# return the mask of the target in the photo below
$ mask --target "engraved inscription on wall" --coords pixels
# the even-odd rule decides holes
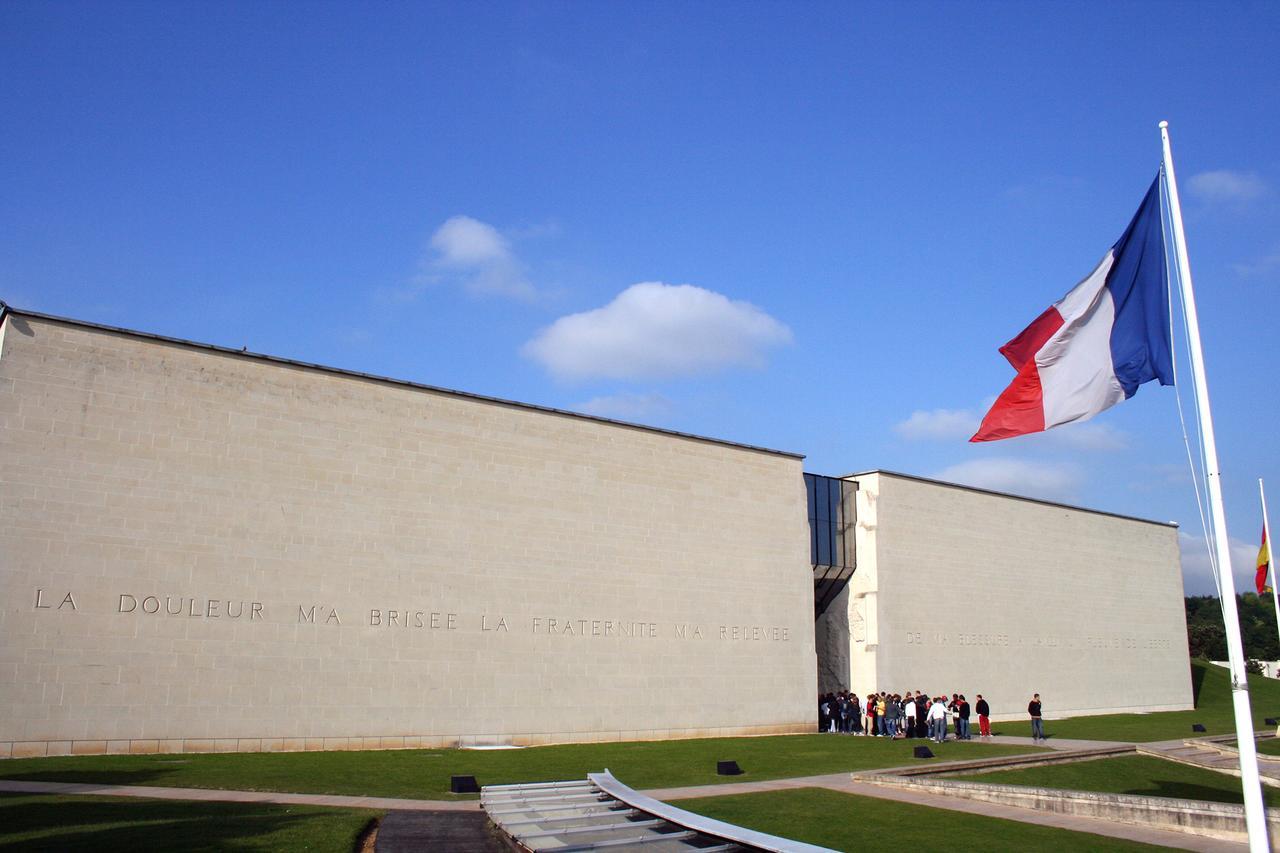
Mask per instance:
[[[959,632],[929,630],[925,631],[905,631],[904,640],[908,646],[963,647],[1009,647],[1040,650],[1055,649],[1106,651],[1137,650],[1169,650],[1172,642],[1167,638],[1150,637],[1126,633],[1109,634],[1053,635],[1048,634],[1022,635],[999,632]]]
[[[238,599],[205,598],[200,596],[134,592],[114,593],[108,608],[70,590],[41,588],[33,591],[33,610],[72,613],[109,611],[123,618],[189,618],[257,622],[284,622],[333,628],[352,626],[381,631],[468,631],[499,635],[524,634],[582,638],[653,639],[664,637],[693,641],[714,640],[733,643],[791,642],[792,626],[768,624],[733,624],[654,621],[596,615],[518,615],[482,612],[465,613],[441,609],[402,607],[363,607],[352,604],[302,603],[284,604]]]

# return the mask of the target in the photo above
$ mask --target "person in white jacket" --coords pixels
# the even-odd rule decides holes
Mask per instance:
[[[942,742],[946,739],[947,721],[947,715],[946,700],[940,699],[935,699],[928,712],[928,719],[931,739],[938,743]]]

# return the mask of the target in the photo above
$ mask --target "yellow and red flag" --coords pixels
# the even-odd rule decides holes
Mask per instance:
[[[1266,537],[1266,530],[1264,526],[1260,549],[1258,553],[1256,571],[1255,583],[1257,590],[1260,595],[1267,591],[1267,586],[1266,582],[1268,574],[1270,560],[1269,549]]]

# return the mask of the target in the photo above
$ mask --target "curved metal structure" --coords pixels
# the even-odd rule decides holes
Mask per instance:
[[[490,786],[482,788],[481,803],[489,817],[513,842],[526,851],[550,851],[641,850],[647,853],[736,853],[740,851],[766,851],[770,853],[835,853],[825,848],[785,839],[719,821],[678,808],[630,789],[606,770],[579,781]]]

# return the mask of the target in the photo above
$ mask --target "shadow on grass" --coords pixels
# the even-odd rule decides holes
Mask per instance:
[[[1138,787],[1119,792],[1124,794],[1228,803],[1241,804],[1241,795],[1239,791],[1233,792],[1213,787],[1178,781],[1153,779],[1150,786]]]
[[[323,822],[322,814],[291,814],[288,807],[264,804],[199,803],[146,800],[99,801],[76,798],[36,798],[20,795],[0,795],[0,846],[7,850],[86,850],[103,851],[256,849],[265,836],[312,821]]]
[[[224,849],[235,847],[244,839],[276,831],[307,818],[280,813],[279,808],[242,808],[222,803],[202,803],[197,808],[191,803],[140,800],[69,802],[53,800],[14,802],[12,797],[0,798],[0,811],[4,816],[4,830],[0,837],[6,849],[95,849],[99,850],[182,849]],[[40,838],[12,841],[28,834],[45,834],[52,826],[66,829]]]
[[[14,781],[41,782],[56,782],[107,786],[128,785],[163,785],[166,772],[162,770],[139,769],[134,770],[45,770],[8,773],[2,775],[4,779]]]

